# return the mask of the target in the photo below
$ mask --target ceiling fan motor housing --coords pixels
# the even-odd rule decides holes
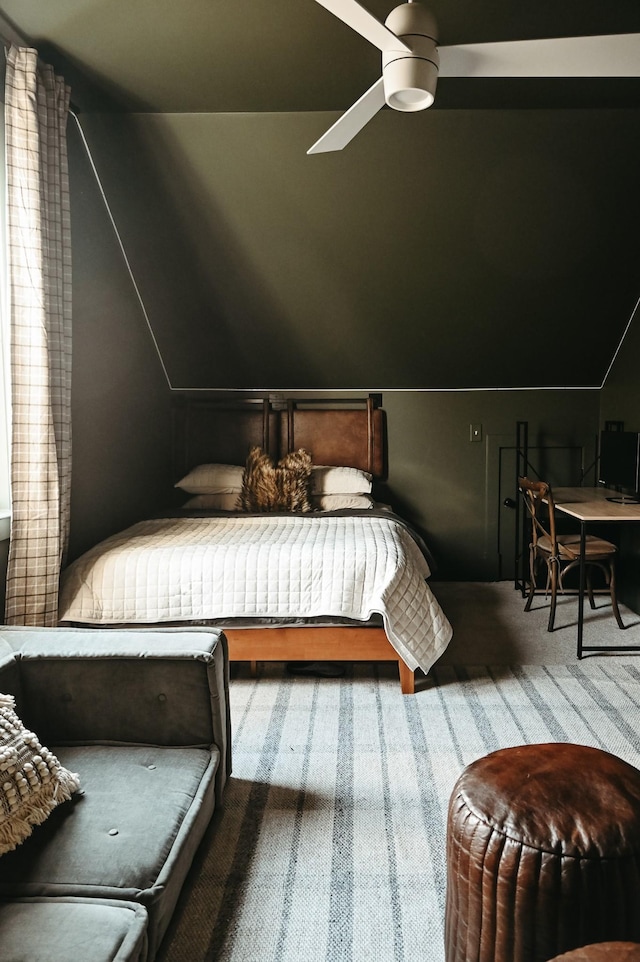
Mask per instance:
[[[437,48],[437,24],[432,14],[420,2],[406,2],[392,10],[385,22],[386,26],[409,46],[412,52],[389,50],[383,53],[382,59],[385,99],[389,107],[405,112],[423,110],[433,104],[438,75],[439,59]]]

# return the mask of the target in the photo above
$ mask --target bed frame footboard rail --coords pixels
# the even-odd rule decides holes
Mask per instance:
[[[252,663],[263,661],[364,661],[370,662],[395,661],[398,665],[402,694],[415,694],[415,674],[400,657],[387,638],[383,628],[354,626],[318,627],[305,627],[249,628],[223,628],[228,641],[230,661],[244,661]]]

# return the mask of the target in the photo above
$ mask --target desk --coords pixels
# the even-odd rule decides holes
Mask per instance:
[[[586,527],[590,523],[640,523],[640,503],[618,503],[606,499],[622,497],[619,492],[603,488],[569,487],[552,489],[556,511],[572,517],[580,522],[581,543],[580,548],[580,570],[579,593],[577,649],[577,657],[581,659],[584,651],[602,651],[607,650],[620,651],[627,650],[631,651],[640,650],[640,646],[621,645],[617,646],[583,646],[583,637],[585,574],[584,554],[585,548]]]

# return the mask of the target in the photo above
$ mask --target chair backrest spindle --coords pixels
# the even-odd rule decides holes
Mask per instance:
[[[547,482],[535,481],[525,477],[518,477],[518,488],[523,495],[532,523],[532,542],[535,547],[540,537],[546,537],[550,543],[552,553],[555,557],[557,550],[557,540],[555,516],[555,507],[551,487]],[[542,518],[545,507],[548,527],[548,531],[543,523]]]

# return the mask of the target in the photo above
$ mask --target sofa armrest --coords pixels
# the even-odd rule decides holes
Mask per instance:
[[[100,743],[143,744],[174,746],[217,746],[221,752],[222,784],[230,770],[230,732],[228,686],[228,656],[226,639],[222,631],[205,628],[165,628],[159,629],[88,629],[78,628],[0,629],[0,636],[13,647],[20,666],[22,720],[49,745]]]

